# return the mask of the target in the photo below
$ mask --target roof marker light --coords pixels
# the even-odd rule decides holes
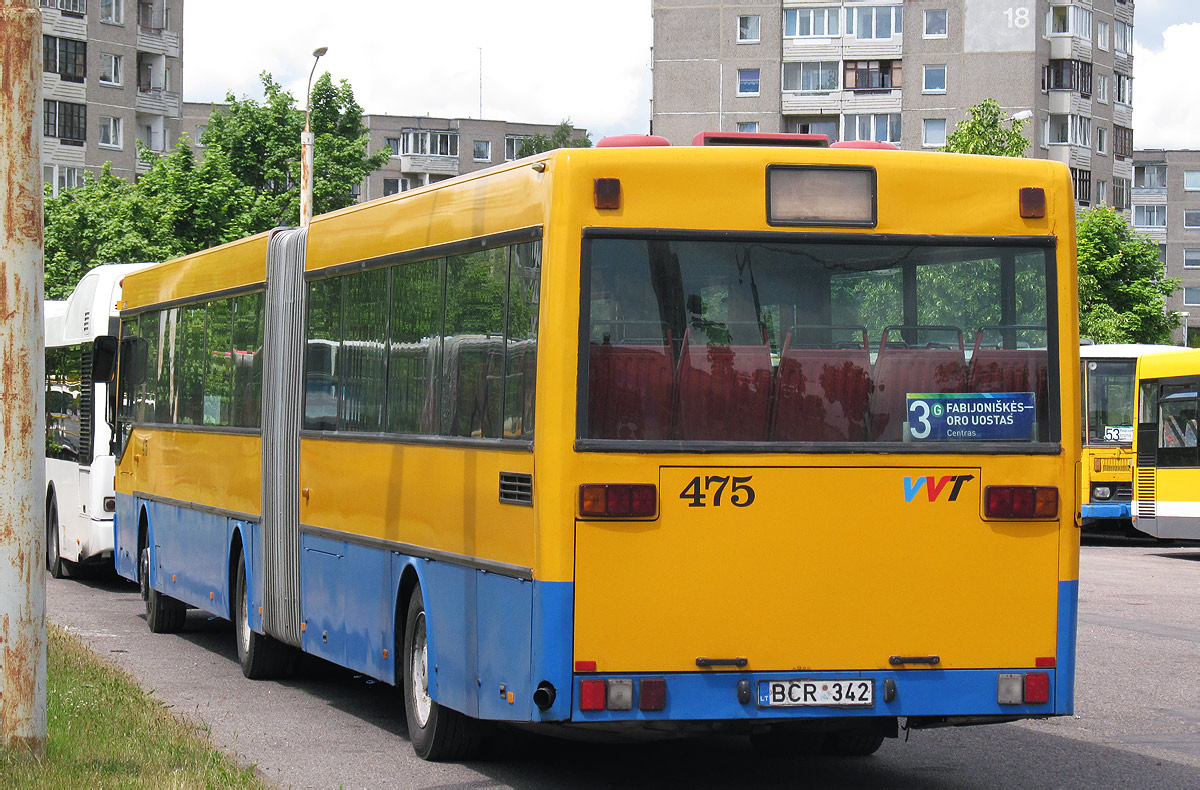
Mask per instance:
[[[1044,189],[1040,187],[1027,187],[1020,189],[1019,199],[1020,213],[1021,218],[1044,218],[1046,214],[1046,197]]]
[[[594,178],[594,205],[596,209],[619,209],[621,205],[621,181],[617,178]]]

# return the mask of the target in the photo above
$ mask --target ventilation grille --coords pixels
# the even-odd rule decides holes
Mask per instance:
[[[499,480],[499,502],[509,504],[532,506],[532,476],[528,474],[501,472]]]
[[[1100,472],[1126,472],[1131,468],[1131,463],[1130,459],[1124,458],[1105,458],[1100,460]]]
[[[89,335],[90,331],[90,311],[86,311],[83,313],[82,328],[82,332],[85,337]]]
[[[81,347],[80,358],[81,382],[79,404],[80,415],[79,428],[79,441],[78,464],[91,467],[93,448],[95,403],[92,365],[93,357],[91,344],[85,344]]]
[[[1135,482],[1136,514],[1138,518],[1155,518],[1156,514],[1155,502],[1156,498],[1156,468],[1137,468],[1135,475]]]

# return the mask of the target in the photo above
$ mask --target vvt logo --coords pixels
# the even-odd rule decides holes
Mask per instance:
[[[932,476],[916,477],[904,477],[905,502],[910,504],[924,486],[930,502],[936,501],[944,490],[952,481],[953,485],[949,492],[948,501],[956,501],[963,484],[973,479],[973,475],[955,475],[936,478]]]

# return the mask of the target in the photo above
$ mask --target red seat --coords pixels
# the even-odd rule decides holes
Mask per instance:
[[[866,349],[815,349],[791,348],[786,341],[776,374],[772,438],[776,441],[864,441],[867,437],[867,414],[871,384],[869,355]]]
[[[951,393],[964,391],[967,370],[960,332],[957,348],[927,347],[894,347],[889,344],[889,332],[895,333],[904,327],[890,327],[884,331],[880,349],[873,371],[874,389],[871,400],[871,430],[875,441],[900,441],[904,439],[903,425],[907,418],[907,395],[917,393]],[[913,327],[917,331],[943,328]]]
[[[679,365],[679,402],[677,434],[681,440],[736,441],[762,441],[767,438],[768,416],[772,382],[772,369],[769,345],[708,345],[691,342],[691,330],[685,335]]]
[[[669,438],[675,393],[675,382],[673,358],[669,344],[645,346],[592,344],[589,351],[588,398],[588,438],[661,440]]]

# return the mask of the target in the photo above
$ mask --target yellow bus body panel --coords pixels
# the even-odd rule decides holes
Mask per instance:
[[[122,309],[133,309],[166,303],[194,301],[220,291],[239,290],[263,285],[266,278],[266,256],[269,234],[265,233],[220,246],[208,249],[139,272],[123,280]]]
[[[139,494],[186,503],[194,503],[236,514],[258,517],[261,510],[261,440],[258,436],[201,431],[182,431],[164,427],[138,427],[133,430],[125,452],[118,462],[116,474],[116,492],[126,494]]]

